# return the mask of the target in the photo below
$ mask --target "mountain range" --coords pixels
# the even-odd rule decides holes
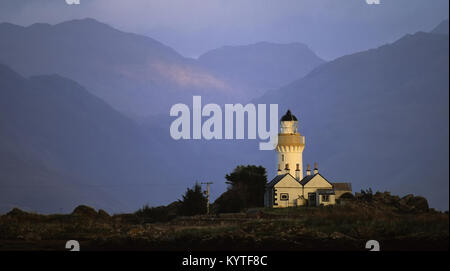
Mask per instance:
[[[255,140],[230,141],[174,140],[169,135],[170,118],[168,106],[183,101],[190,105],[193,94],[201,94],[205,103],[211,101],[221,104],[231,101],[244,103],[247,99],[255,103],[279,104],[279,117],[289,108],[299,119],[300,131],[306,138],[304,163],[319,162],[319,171],[332,181],[352,181],[354,190],[370,187],[379,190],[388,190],[400,195],[410,193],[426,196],[433,208],[448,209],[449,111],[448,97],[449,83],[448,28],[438,26],[429,33],[420,32],[406,35],[395,42],[373,49],[344,56],[329,62],[322,61],[304,45],[260,43],[244,46],[225,47],[205,53],[197,60],[183,57],[168,47],[150,38],[122,32],[91,19],[84,19],[54,25],[38,24],[26,27],[0,23],[0,64],[0,95],[0,212],[8,211],[13,205],[41,212],[67,211],[79,204],[87,204],[113,212],[136,210],[144,204],[158,205],[173,202],[194,181],[213,180],[212,198],[216,197],[227,188],[223,177],[239,164],[261,164],[267,168],[269,179],[275,174],[275,154],[269,151],[259,151]]]
[[[448,143],[449,133],[449,97],[448,58],[449,44],[448,35],[419,32],[414,34],[408,34],[394,42],[377,48],[345,56],[321,65],[300,79],[252,100],[253,104],[278,104],[280,118],[289,108],[299,119],[299,131],[307,138],[303,160],[305,164],[318,162],[320,172],[332,182],[352,182],[354,191],[370,188],[402,195],[412,193],[425,196],[433,207],[448,209],[449,147]],[[167,148],[183,155],[186,166],[182,176],[204,180],[217,180],[214,185],[215,197],[227,188],[220,180],[238,164],[260,164],[267,168],[269,180],[276,175],[275,155],[271,152],[258,150],[258,142],[254,140],[226,141],[195,141],[175,142],[166,135],[171,118],[165,117],[153,121],[152,131],[164,131],[157,137],[168,139],[164,144]]]
[[[430,32],[436,34],[441,34],[448,35],[449,33],[449,21],[448,19],[443,21]]]
[[[207,52],[199,57],[198,60],[201,65],[209,70],[217,77],[226,82],[233,82],[233,85],[238,85],[240,89],[246,91],[250,89],[253,97],[262,95],[269,89],[278,89],[287,83],[302,77],[310,71],[324,62],[311,50],[305,45],[300,43],[282,44],[278,44],[266,42],[259,42],[259,43],[243,46],[226,46]]]
[[[133,205],[128,202],[131,197],[139,198],[140,185],[150,185],[152,173],[163,178],[164,172],[158,172],[149,161],[155,161],[156,148],[149,149],[153,139],[144,137],[140,127],[133,121],[87,91],[76,82],[57,75],[44,75],[25,78],[5,66],[0,65],[0,148],[1,152],[0,210],[4,211],[14,205],[47,212],[70,211],[77,204],[90,204],[112,211],[130,210]]]
[[[123,32],[90,18],[70,21],[54,25],[39,23],[24,27],[6,23],[0,24],[0,63],[7,65],[24,76],[47,74],[58,74],[76,81],[87,88],[90,92],[104,100],[115,108],[133,118],[142,118],[157,114],[168,114],[171,105],[177,102],[189,102],[193,95],[202,95],[206,101],[245,102],[261,94],[267,89],[279,87],[304,75],[322,62],[309,48],[300,44],[272,44],[264,43],[235,48],[231,50],[220,49],[207,53],[198,60],[184,57],[169,47],[151,38],[135,34]],[[245,56],[245,65],[230,67],[230,60],[239,60]]]
[[[319,168],[323,168],[326,175],[341,180],[351,181],[355,187],[370,187],[381,191],[385,190],[400,194],[406,194],[410,191],[427,197],[433,206],[448,208],[449,150],[449,35],[418,32],[413,35],[409,34],[392,43],[370,50],[342,57],[318,67],[306,76],[276,91],[269,92],[255,102],[278,103],[281,108],[289,108],[298,114],[300,130],[307,138],[304,161],[319,161]]]

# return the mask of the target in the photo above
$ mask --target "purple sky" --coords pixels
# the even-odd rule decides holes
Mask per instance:
[[[449,0],[381,0],[381,5],[368,5],[365,0],[198,0],[80,0],[81,5],[67,5],[65,0],[0,0],[0,22],[8,22],[24,25],[40,22],[56,23],[72,19],[90,17],[109,24],[122,30],[147,35],[167,44],[186,56],[196,57],[208,50],[227,45],[238,45],[264,41],[281,42],[301,42],[307,44],[322,58],[331,59],[350,53],[378,46],[395,40],[407,33],[413,33],[417,31],[428,31],[444,19],[448,18]]]

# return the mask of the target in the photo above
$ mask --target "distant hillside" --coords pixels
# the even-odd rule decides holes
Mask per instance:
[[[0,187],[0,212],[13,206],[28,208],[42,212],[47,212],[71,209],[77,204],[85,203],[112,211],[121,211],[133,209],[150,200],[158,201],[158,194],[154,189],[150,189],[154,174],[164,180],[164,169],[159,170],[149,161],[155,161],[154,152],[159,153],[158,144],[153,144],[154,148],[150,149],[151,139],[144,136],[139,128],[132,121],[89,93],[77,83],[59,76],[37,76],[26,79],[5,66],[0,65]]]
[[[206,96],[211,95],[223,98],[230,94],[223,92],[228,89],[225,83],[218,80],[196,65],[193,60],[182,57],[172,49],[153,39],[143,36],[122,32],[102,23],[92,19],[69,21],[54,25],[44,24],[36,24],[26,27],[18,26],[6,23],[0,24],[0,63],[4,63],[25,76],[45,74],[58,74],[76,81],[87,87],[92,93],[108,102],[116,108],[132,116],[144,116],[157,113],[168,112],[170,105],[189,98],[195,92]]]
[[[314,68],[325,62],[321,59],[305,45],[300,43],[282,44],[278,44],[266,42],[261,42],[244,46],[226,46],[207,52],[199,57],[199,62],[218,77],[228,82],[233,82],[245,89],[250,89],[256,94],[263,94],[266,90],[279,88],[287,83],[302,77]]]
[[[445,20],[443,21],[431,31],[431,33],[438,34],[444,34],[448,35],[449,33],[449,20]]]
[[[88,183],[52,169],[48,168],[40,162],[26,157],[22,157],[10,152],[5,152],[2,145],[0,148],[0,214],[5,213],[15,207],[19,207],[29,211],[48,213],[65,212],[84,202],[95,206],[112,210],[119,210],[123,208],[119,202],[100,189]]]
[[[190,103],[194,94],[201,95],[207,100],[217,102],[245,102],[260,95],[265,90],[283,85],[303,75],[322,61],[305,46],[300,44],[278,45],[263,43],[251,46],[234,48],[230,57],[228,50],[221,49],[206,54],[200,61],[183,57],[167,46],[151,38],[120,31],[93,19],[82,19],[69,21],[54,25],[44,24],[36,24],[26,27],[5,23],[0,23],[0,62],[9,66],[25,76],[48,74],[58,74],[76,81],[117,109],[133,117],[144,117],[168,112],[171,105],[181,102]],[[220,60],[224,52],[227,59],[232,61],[224,62]]]
[[[142,52],[150,58],[175,63],[192,63],[164,46],[146,38],[120,32],[90,19],[55,25],[34,25],[26,28],[5,24],[0,25],[0,61],[7,60],[23,74],[62,72],[72,78],[79,78],[88,88],[59,75],[24,77],[5,66],[0,66],[0,165],[3,187],[10,187],[23,182],[19,187],[31,187],[27,192],[0,189],[0,204],[9,208],[15,204],[42,212],[62,208],[73,208],[75,202],[113,211],[134,210],[146,203],[157,205],[172,202],[196,181],[213,180],[212,200],[226,189],[224,177],[238,165],[262,165],[267,168],[269,180],[275,173],[275,153],[270,151],[258,151],[258,141],[173,140],[168,133],[172,119],[163,108],[183,95],[191,101],[194,90],[175,88],[173,93],[136,87],[148,85],[146,65],[142,60]],[[319,162],[319,172],[332,182],[351,181],[355,190],[365,186],[402,195],[412,193],[427,197],[432,208],[448,209],[449,117],[449,44],[448,35],[419,32],[378,48],[346,56],[321,64],[305,76],[279,89],[270,91],[253,103],[279,103],[279,117],[289,108],[299,118],[300,132],[307,138],[303,163]],[[105,99],[126,111],[132,107],[134,113],[164,112],[149,118],[143,128],[89,92],[110,97]],[[125,63],[133,78],[124,76],[116,70]],[[35,187],[56,187],[40,192]],[[117,35],[125,39],[124,44],[117,42]],[[214,101],[225,104],[225,98]],[[231,92],[225,92],[238,102]],[[141,91],[148,94],[133,95]]]
[[[321,65],[304,77],[252,101],[254,103],[279,104],[279,117],[289,109],[299,118],[299,130],[306,138],[303,164],[318,162],[320,171],[328,180],[336,182],[351,182],[356,191],[362,187],[371,187],[378,190],[388,190],[400,195],[412,193],[428,197],[431,207],[447,210],[448,206],[449,118],[448,36],[420,32],[413,35],[407,35],[396,41],[378,48],[349,55]],[[275,153],[268,151],[258,151],[258,140],[220,141],[175,141],[167,137],[167,126],[174,118],[160,116],[149,121],[148,134],[161,139],[166,149],[177,153],[177,163],[183,164],[183,169],[178,172],[180,180],[214,180],[213,194],[216,198],[225,189],[224,176],[238,165],[256,164],[267,168],[269,181],[276,174]],[[171,152],[164,152],[162,156],[173,157]]]
[[[306,76],[276,91],[271,92],[254,102],[277,103],[282,110],[291,109],[299,119],[300,132],[307,137],[304,155],[304,163],[319,162],[319,170],[331,178],[353,182],[353,187],[368,186],[381,190],[390,190],[397,194],[415,193],[426,196],[432,205],[444,209],[448,209],[449,149],[449,36],[419,32],[413,35],[407,35],[395,42],[378,48],[342,57],[318,67]]]

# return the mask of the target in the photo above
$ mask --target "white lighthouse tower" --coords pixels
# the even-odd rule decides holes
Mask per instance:
[[[278,144],[276,149],[277,155],[278,171],[278,175],[289,173],[293,176],[298,180],[303,180],[303,172],[302,153],[304,149],[305,145],[305,137],[301,135],[298,131],[298,121],[296,117],[288,110],[286,114],[281,118],[280,122],[281,130],[278,136]]]

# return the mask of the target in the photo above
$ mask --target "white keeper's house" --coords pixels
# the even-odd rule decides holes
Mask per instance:
[[[302,206],[306,205],[310,206],[314,206],[336,204],[336,199],[339,199],[343,194],[352,193],[351,183],[332,183],[319,173],[316,162],[312,172],[309,164],[307,165],[306,176],[303,176],[303,166],[302,155],[305,145],[305,137],[298,132],[298,119],[288,110],[286,114],[280,120],[281,130],[278,136],[278,143],[276,148],[278,165],[278,173],[276,177],[266,185],[265,198],[265,206],[277,208],[283,207]]]

